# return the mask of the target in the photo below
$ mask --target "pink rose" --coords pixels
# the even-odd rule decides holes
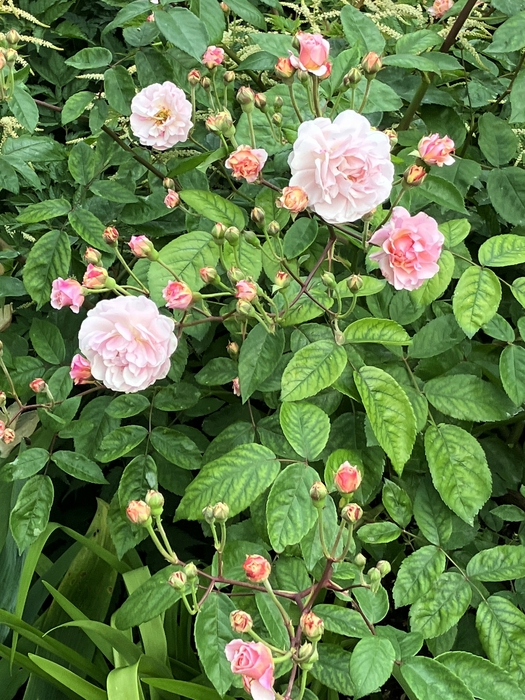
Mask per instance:
[[[134,255],[139,258],[148,258],[151,253],[155,250],[153,243],[144,235],[138,236],[132,236],[128,244],[129,247]]]
[[[240,383],[239,377],[235,377],[232,381],[232,389],[234,396],[238,396],[237,397],[241,396]]]
[[[435,0],[432,6],[426,10],[428,13],[437,19],[441,18],[442,16],[452,8],[454,4],[453,0]]]
[[[384,201],[390,194],[395,169],[390,160],[390,141],[384,133],[372,129],[367,119],[354,111],[348,110],[339,114],[333,123],[326,117],[303,122],[299,127],[298,136],[288,160],[292,174],[289,185],[301,187],[307,194],[309,207],[329,223],[342,223],[356,221]]]
[[[405,208],[398,206],[393,209],[391,218],[385,226],[375,232],[370,240],[371,244],[380,246],[381,250],[371,255],[370,258],[378,262],[383,276],[398,290],[404,289],[413,290],[420,287],[424,280],[431,278],[440,270],[437,262],[441,253],[444,237],[438,229],[437,223],[433,218],[422,212],[412,217]]]
[[[132,100],[131,107],[130,125],[133,132],[139,139],[142,145],[150,146],[160,151],[166,150],[187,139],[189,132],[193,125],[191,120],[192,110],[191,103],[187,100],[183,91],[171,82],[167,81],[162,84],[157,83],[150,85],[139,92]]]
[[[341,464],[334,476],[334,482],[339,492],[345,494],[353,493],[355,491],[359,488],[362,479],[361,474],[358,468],[352,465],[347,460]]]
[[[456,161],[451,155],[454,151],[455,146],[454,141],[447,136],[441,138],[437,133],[421,139],[418,145],[418,150],[420,158],[428,165],[436,165],[441,168],[444,165],[451,165]]]
[[[177,207],[180,202],[180,196],[175,190],[169,189],[166,196],[164,200],[164,203],[169,209]]]
[[[135,501],[130,501],[126,509],[126,514],[131,523],[139,525],[143,525],[149,521],[151,517],[151,507],[141,500],[133,500]]]
[[[223,63],[225,51],[221,48],[216,46],[209,46],[205,52],[202,58],[202,63],[210,70],[219,65]]]
[[[189,286],[183,282],[175,281],[170,281],[162,293],[163,297],[166,302],[166,306],[171,309],[178,309],[185,310],[192,304],[193,298],[193,294]]]
[[[263,149],[254,149],[246,145],[240,145],[229,157],[225,162],[225,166],[232,171],[233,176],[237,179],[245,178],[248,183],[255,182],[263,168],[269,154]]]
[[[53,281],[50,302],[52,307],[56,309],[60,309],[64,307],[70,307],[74,313],[78,313],[84,301],[84,296],[82,287],[78,281],[70,278],[65,280],[60,277]]]
[[[301,32],[295,35],[299,42],[299,56],[298,58],[290,51],[290,62],[294,68],[309,72],[320,77],[324,76],[328,69],[326,65],[330,49],[329,42],[320,34],[312,34]]]
[[[166,376],[170,368],[170,358],[177,346],[177,340],[174,334],[174,323],[171,318],[161,315],[155,303],[144,296],[124,296],[100,301],[89,311],[80,328],[79,335],[79,348],[91,365],[92,376],[103,383],[109,389],[120,392],[131,393],[143,390]]]
[[[108,277],[108,273],[106,269],[102,267],[94,265],[90,263],[88,266],[83,278],[83,286],[88,289],[100,289],[104,287]]]
[[[44,379],[40,378],[36,378],[29,383],[30,389],[35,393],[44,393],[47,389],[47,384]]]
[[[236,283],[236,287],[237,291],[235,297],[239,299],[246,301],[252,301],[257,295],[257,287],[255,283],[245,280],[241,280]]]
[[[70,377],[72,378],[75,385],[86,384],[91,378],[91,367],[89,362],[81,354],[76,354],[72,359],[70,371]]]
[[[273,689],[274,677],[274,662],[270,651],[266,645],[260,642],[250,642],[246,643],[240,639],[236,639],[226,644],[225,653],[227,658],[231,663],[231,669],[233,673],[242,675],[243,683],[246,691],[251,694],[253,700],[274,700],[275,694]]]

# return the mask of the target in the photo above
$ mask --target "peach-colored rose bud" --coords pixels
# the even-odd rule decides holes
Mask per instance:
[[[152,517],[153,516],[159,516],[162,514],[164,505],[164,497],[158,490],[151,489],[146,493],[145,500],[146,504],[150,507]]]
[[[143,500],[134,500],[129,503],[126,509],[126,514],[131,523],[138,525],[148,525],[151,521],[151,509]]]
[[[251,616],[246,612],[242,610],[235,610],[230,613],[230,622],[233,632],[240,634],[246,633],[250,632],[253,626],[253,621]]]
[[[15,437],[15,432],[13,429],[9,428],[5,428],[2,439],[5,444],[9,444],[14,441]]]
[[[320,34],[312,34],[300,32],[296,35],[296,39],[299,45],[299,57],[297,57],[290,52],[290,62],[295,68],[312,74],[322,78],[326,74],[329,69],[327,65],[328,57],[330,49],[330,43]]]
[[[316,481],[310,488],[310,498],[315,502],[322,502],[327,498],[328,491],[324,483],[320,481]]]
[[[256,93],[254,97],[254,103],[256,107],[256,108],[264,112],[267,110],[267,99],[265,94],[263,93]]]
[[[231,115],[229,111],[224,110],[218,113],[210,115],[206,120],[205,125],[212,133],[219,133],[230,139],[236,132]]]
[[[6,428],[4,421],[0,420],[0,440],[3,436]]]
[[[241,280],[236,283],[236,298],[245,301],[251,301],[257,297],[257,287],[255,283],[245,280]]]
[[[197,69],[193,69],[189,71],[188,76],[188,81],[190,85],[190,86],[194,87],[198,84],[201,79],[201,75],[199,71]]]
[[[358,504],[354,503],[350,503],[343,507],[341,514],[342,519],[347,522],[351,523],[355,523],[361,518],[363,514],[363,510]]]
[[[171,574],[168,580],[170,586],[177,590],[182,590],[186,587],[187,583],[187,575],[181,569],[180,571],[176,571]]]
[[[166,302],[166,306],[171,309],[177,309],[184,310],[190,307],[193,301],[193,294],[190,288],[186,283],[177,281],[170,281],[163,291],[162,294]]]
[[[362,289],[363,285],[363,278],[359,275],[354,274],[346,279],[346,285],[348,289],[352,294],[356,294]]]
[[[231,341],[227,344],[226,349],[228,354],[232,359],[236,359],[238,357],[239,353],[239,345],[235,342]]]
[[[212,284],[218,279],[218,274],[216,269],[210,266],[204,267],[199,269],[199,274],[201,278],[205,284]]]
[[[265,221],[265,214],[264,210],[260,207],[256,207],[252,209],[250,216],[251,220],[259,227],[263,226]]]
[[[173,189],[169,189],[164,199],[164,203],[167,207],[171,209],[177,207],[180,202],[180,197],[178,193]]]
[[[235,377],[232,382],[232,389],[234,396],[240,397],[241,395],[240,382],[239,377]]]
[[[163,179],[163,186],[166,190],[170,190],[175,188],[175,181],[171,178],[167,177]]]
[[[376,567],[379,571],[381,575],[381,577],[383,577],[387,575],[391,572],[391,565],[388,561],[384,560],[381,560],[377,562]]]
[[[211,234],[215,241],[218,242],[222,241],[224,239],[224,235],[227,227],[223,224],[221,222],[217,222],[213,227],[211,231]]]
[[[267,559],[260,555],[249,555],[242,566],[249,581],[256,583],[263,582],[270,576],[271,570],[271,566]]]
[[[63,279],[59,277],[53,281],[50,301],[51,305],[54,309],[60,309],[64,307],[70,307],[74,313],[78,313],[84,301],[84,292],[81,285],[77,280],[71,279]]]
[[[36,378],[30,382],[29,385],[30,389],[35,393],[42,393],[46,391],[47,387],[47,385],[45,381],[41,378]]]
[[[150,258],[156,251],[154,245],[147,237],[143,235],[137,236],[132,236],[128,244],[129,247],[134,255],[138,258]]]
[[[453,0],[435,0],[432,6],[426,10],[427,12],[436,19],[439,19],[447,12],[452,8],[454,4]]]
[[[324,632],[324,623],[322,619],[311,611],[301,616],[300,622],[303,632],[308,639],[312,640],[316,640],[320,639]]]
[[[119,236],[119,232],[116,228],[112,226],[107,226],[103,233],[103,237],[106,243],[110,244],[115,244],[118,240]]]
[[[277,62],[274,69],[275,75],[279,78],[283,79],[283,81],[293,81],[293,77],[296,71],[296,69],[292,64],[289,57],[280,57]]]
[[[91,370],[91,366],[88,360],[84,358],[81,354],[76,354],[72,359],[69,376],[72,378],[75,385],[80,385],[88,383],[92,379]]]
[[[361,68],[366,78],[371,78],[375,76],[382,68],[382,61],[380,57],[376,52],[370,52],[364,56],[361,63]]]
[[[222,64],[225,54],[224,49],[216,46],[209,46],[206,50],[202,58],[202,63],[210,70],[214,69],[218,65]]]
[[[428,165],[436,165],[441,168],[444,165],[452,165],[456,160],[450,155],[454,153],[455,146],[454,141],[447,136],[441,137],[436,133],[429,136],[423,137],[418,144],[418,149],[419,157]]]
[[[290,285],[291,279],[290,275],[286,271],[279,270],[276,274],[274,280],[273,289],[275,291],[287,288]]]
[[[229,516],[229,512],[230,510],[228,504],[221,502],[217,502],[213,507],[213,516],[217,522],[226,522]]]
[[[423,166],[417,165],[413,165],[406,169],[403,175],[403,179],[405,184],[410,187],[414,187],[418,186],[423,183],[427,175],[427,171]]]
[[[343,494],[349,494],[354,492],[359,488],[362,478],[361,474],[357,467],[353,466],[346,460],[338,469],[334,476],[334,483],[339,492]]]
[[[220,2],[220,5],[221,9],[224,13],[228,13],[230,9],[228,5],[224,2]]]
[[[90,263],[94,265],[99,265],[102,257],[100,252],[95,249],[91,247],[87,247],[85,251],[83,256],[86,263]]]
[[[305,210],[308,205],[308,196],[302,188],[298,186],[288,186],[283,189],[282,194],[276,201],[277,207],[284,208],[293,213],[297,214]]]
[[[104,267],[96,266],[90,263],[88,266],[83,278],[82,285],[88,289],[100,289],[104,287],[109,276],[107,271]]]
[[[266,162],[269,154],[263,149],[252,148],[246,145],[240,145],[229,157],[225,162],[225,166],[232,171],[232,175],[237,179],[245,179],[248,183],[252,183],[256,181]]]

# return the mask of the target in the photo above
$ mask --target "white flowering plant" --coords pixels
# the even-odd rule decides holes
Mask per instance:
[[[3,700],[207,699],[308,700],[403,698],[415,700],[525,700],[525,488],[523,484],[523,429],[525,425],[525,0],[352,1],[348,0],[103,0],[84,4],[66,0],[0,0],[0,305],[0,674]]]

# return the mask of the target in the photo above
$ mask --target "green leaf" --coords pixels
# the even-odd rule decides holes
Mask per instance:
[[[480,603],[476,616],[476,626],[482,646],[489,660],[501,668],[506,670],[511,676],[522,688],[525,681],[525,615],[507,599],[501,596],[494,595]]]
[[[106,98],[110,106],[117,112],[125,116],[131,115],[131,102],[135,94],[135,86],[132,78],[128,71],[122,65],[118,65],[113,68],[106,70],[104,74],[104,89]]]
[[[518,123],[523,123],[525,120],[525,72],[520,71],[517,75],[512,85],[510,96],[511,112],[509,123],[513,124]]]
[[[32,321],[29,335],[31,342],[36,353],[46,362],[57,365],[63,361],[65,356],[65,344],[59,329],[51,323],[35,317]]]
[[[420,598],[413,603],[409,614],[411,630],[421,633],[425,639],[434,638],[444,633],[459,621],[468,608],[472,595],[472,591],[468,583],[461,574],[453,572],[445,572],[434,582],[429,590]]]
[[[467,268],[463,273],[458,283],[453,296],[453,309],[456,320],[467,336],[471,338],[482,326],[490,321],[497,311],[501,300],[501,285],[496,275],[490,270],[472,266]]]
[[[112,202],[116,202],[121,204],[138,202],[139,198],[129,189],[116,181],[110,180],[100,180],[91,184],[90,189],[93,193],[102,198]]]
[[[410,402],[402,388],[390,375],[380,368],[369,366],[365,366],[354,373],[354,379],[376,438],[380,445],[391,459],[393,465],[397,472],[401,473],[405,464],[410,457],[414,443],[416,434],[415,416]]]
[[[485,422],[505,420],[515,414],[516,409],[503,392],[493,385],[473,375],[454,375],[438,377],[426,383],[424,390],[428,400],[433,406],[446,415],[462,420]]]
[[[225,15],[220,7],[215,0],[199,0],[191,5],[192,12],[198,16],[203,21],[207,28],[210,44],[217,44],[221,42],[226,26]]]
[[[97,165],[97,157],[94,151],[85,142],[81,141],[73,146],[70,153],[68,163],[69,170],[75,181],[81,185],[86,186],[94,179]]]
[[[22,452],[11,462],[4,465],[0,471],[0,480],[5,481],[13,481],[21,479],[27,479],[35,474],[45,467],[49,459],[49,454],[46,449],[38,448],[30,448]]]
[[[412,503],[410,497],[406,491],[398,485],[388,479],[385,479],[382,491],[382,502],[391,518],[402,527],[406,527],[409,523],[412,517]]]
[[[158,426],[153,429],[150,437],[152,446],[166,459],[170,462],[184,469],[192,470],[200,468],[202,459],[201,451],[195,443],[186,435],[174,429]]]
[[[382,54],[385,46],[385,41],[381,33],[369,16],[351,5],[345,5],[341,10],[341,20],[345,36],[350,46],[358,45],[362,54],[372,51],[380,55]]]
[[[517,505],[501,505],[491,509],[490,512],[491,514],[508,522],[521,522],[525,521],[525,511]]]
[[[266,507],[267,526],[271,545],[275,551],[282,552],[286,546],[299,543],[312,527],[317,519],[317,513],[309,494],[310,488],[319,477],[318,473],[311,467],[304,464],[290,464],[278,475],[271,488]]]
[[[310,672],[313,677],[325,686],[340,693],[346,697],[354,695],[354,688],[350,676],[350,663],[351,655],[337,645],[333,644],[324,643],[318,646],[319,659],[313,666]]]
[[[226,226],[233,226],[242,231],[245,226],[246,217],[242,209],[228,200],[211,192],[198,190],[183,190],[179,193],[182,200],[191,207],[199,214],[207,218],[213,222],[218,222],[222,223]]]
[[[275,603],[267,594],[258,590],[255,594],[255,601],[261,617],[268,632],[270,640],[274,646],[284,649],[288,649],[290,645],[288,632],[284,624],[282,616]]]
[[[281,401],[295,401],[314,396],[337,380],[343,371],[347,363],[347,357],[343,348],[328,340],[322,340],[310,344],[299,350],[288,364],[283,372],[281,397]]]
[[[137,447],[146,437],[148,432],[147,429],[141,426],[132,425],[117,428],[113,430],[103,438],[98,448],[97,457],[98,460],[105,463],[110,462],[121,457]]]
[[[24,485],[19,493],[15,504],[11,512],[9,521],[11,532],[19,550],[20,554],[32,544],[47,527],[54,496],[53,484],[49,476],[37,475],[30,478]]]
[[[150,404],[149,399],[140,394],[123,394],[113,399],[106,409],[106,413],[111,417],[119,419],[131,417],[143,412],[149,408]]]
[[[480,117],[478,121],[479,134],[478,143],[483,154],[492,166],[499,166],[508,163],[516,154],[518,143],[517,137],[507,122],[495,116],[490,112],[485,112]]]
[[[473,695],[481,700],[525,700],[525,695],[517,683],[512,679],[508,673],[486,659],[480,656],[463,651],[453,651],[438,655],[436,660],[461,679]]]
[[[493,36],[493,40],[487,50],[491,53],[504,53],[514,51],[518,51],[525,46],[525,12],[520,12],[507,20],[497,28]]]
[[[194,634],[198,654],[207,678],[213,683],[219,694],[223,695],[229,688],[233,680],[233,674],[224,651],[225,647],[234,637],[230,623],[229,615],[235,608],[234,604],[226,595],[218,593],[211,593],[196,616]]]
[[[0,277],[0,297],[17,297],[26,295],[27,292],[21,279],[4,275]]]
[[[63,125],[70,123],[79,117],[84,111],[89,104],[93,101],[95,97],[94,93],[87,91],[81,91],[70,96],[66,101],[62,110],[61,117],[61,121]]]
[[[464,214],[466,214],[463,197],[457,187],[451,182],[435,175],[427,175],[424,181],[418,188],[418,192],[431,201],[447,209]]]
[[[178,411],[185,410],[194,406],[201,399],[201,394],[198,388],[190,384],[181,381],[180,383],[171,385],[160,390],[155,396],[153,402],[154,407],[162,411]]]
[[[401,533],[401,528],[394,523],[386,521],[386,522],[371,523],[360,527],[357,533],[361,541],[370,544],[381,544],[391,542],[398,538]]]
[[[90,483],[101,484],[106,484],[108,483],[98,465],[82,455],[74,452],[66,451],[53,452],[52,459],[60,469],[71,476]]]
[[[380,292],[386,286],[386,280],[362,275],[361,278],[363,285],[355,296],[360,297],[374,295]],[[345,280],[341,280],[337,285],[337,293],[343,298],[353,297],[354,295],[349,290]]]
[[[345,340],[349,343],[377,343],[398,346],[407,345],[411,343],[411,338],[402,326],[395,322],[387,319],[382,319],[370,317],[366,317],[349,324],[344,331]]]
[[[387,56],[383,58],[383,64],[387,66],[392,66],[427,72],[440,73],[440,67],[429,58],[427,54],[423,56],[417,55],[413,53],[409,53],[403,54],[399,52],[394,55]]]
[[[453,248],[457,246],[469,235],[471,228],[470,222],[466,219],[456,219],[441,223],[438,227],[440,231],[444,236],[445,240],[445,245],[450,248]]]
[[[501,382],[505,391],[513,403],[520,406],[525,400],[525,347],[514,345],[510,345],[504,348],[500,356],[500,361],[499,365]]]
[[[52,282],[58,277],[66,278],[68,274],[71,256],[69,239],[65,231],[54,230],[43,235],[33,246],[27,257],[23,272],[24,287],[39,307],[50,300]]]
[[[123,630],[140,625],[153,619],[164,612],[176,603],[181,598],[181,592],[168,584],[168,580],[172,572],[177,571],[181,567],[169,566],[157,572],[136,589],[115,613],[114,622],[117,629]]]
[[[142,500],[149,489],[158,489],[157,472],[157,467],[153,458],[149,455],[138,455],[127,464],[121,477],[118,488],[118,499],[121,508],[126,508],[131,500]]]
[[[512,281],[511,291],[514,296],[521,305],[521,306],[525,308],[525,277],[519,277]]]
[[[440,44],[442,40],[435,32],[424,29],[411,31],[398,39],[396,43],[396,53],[409,53],[418,54],[424,52],[428,49]]]
[[[280,465],[271,451],[263,446],[255,444],[237,446],[229,453],[205,465],[187,488],[176,513],[178,519],[196,520],[202,518],[202,511],[205,506],[221,501],[227,503],[230,509],[230,518],[243,511],[267,488],[272,484],[279,472]]]
[[[433,357],[454,347],[465,339],[465,334],[459,327],[453,315],[451,314],[445,314],[426,323],[412,338],[412,343],[408,353],[410,357],[419,359]]]
[[[469,577],[475,578],[480,581],[496,582],[517,579],[525,577],[525,546],[521,545],[500,545],[477,553],[469,562],[466,570]]]
[[[501,315],[497,314],[490,321],[482,327],[484,332],[488,335],[498,340],[501,340],[507,343],[513,343],[515,339],[515,332],[511,325]],[[501,357],[500,359],[500,369],[501,367]]]
[[[416,290],[410,292],[410,295],[418,305],[425,306],[441,296],[447,289],[452,279],[455,265],[454,256],[448,250],[443,250],[438,261],[439,272],[430,279],[424,281],[422,285]]]
[[[65,60],[65,63],[70,66],[83,70],[90,70],[109,65],[112,60],[112,54],[107,48],[99,47],[92,47],[90,48],[84,48],[69,58]]]
[[[474,697],[467,687],[458,676],[433,659],[422,657],[415,657],[405,661],[401,667],[401,675],[408,685],[416,700],[474,700]]]
[[[195,376],[195,381],[199,384],[205,386],[218,386],[232,382],[234,378],[238,376],[238,366],[233,360],[223,357],[220,357],[211,359]]]
[[[430,426],[425,433],[425,451],[434,486],[447,506],[468,524],[473,525],[474,518],[489,498],[492,491],[492,478],[483,449],[476,439],[460,427],[443,423],[437,426]]]
[[[432,485],[431,480],[428,478],[422,480],[416,492],[414,503],[414,516],[417,524],[420,529],[423,536],[430,542],[438,546],[446,546],[452,534],[453,527],[452,520],[453,514],[443,502]]]
[[[90,211],[85,209],[75,209],[68,214],[68,218],[71,225],[75,232],[89,245],[103,252],[112,252],[112,250],[104,240],[103,235],[105,227],[103,223]]]
[[[151,686],[160,690],[164,690],[175,695],[194,700],[235,700],[230,696],[226,695],[222,696],[210,687],[184,681],[161,678],[143,678],[142,681]]]
[[[281,427],[286,438],[296,452],[309,461],[315,461],[326,445],[330,431],[330,420],[324,411],[320,408],[311,404],[289,402],[282,405],[279,416]]]
[[[46,674],[77,694],[85,700],[107,700],[107,695],[105,691],[82,678],[68,669],[63,665],[29,652],[28,657],[35,665],[43,670]]]
[[[370,636],[360,640],[353,650],[350,661],[350,675],[355,689],[354,696],[357,699],[380,689],[391,675],[396,656],[394,648],[388,639],[375,636]]]
[[[37,125],[39,118],[39,111],[34,99],[29,93],[24,85],[17,82],[8,103],[7,103],[17,121],[29,132],[33,132]]]
[[[27,206],[18,214],[17,219],[20,223],[35,223],[46,220],[65,215],[71,210],[71,205],[66,199],[52,199]]]
[[[274,334],[269,334],[262,325],[258,324],[251,330],[241,346],[238,369],[241,393],[244,402],[257,390],[272,373],[281,357],[284,349],[285,339],[284,333],[278,328]]]
[[[480,264],[493,267],[502,267],[511,265],[520,264],[525,262],[525,237],[513,234],[503,234],[487,239],[480,247],[478,253]]]
[[[496,211],[505,221],[515,225],[525,225],[525,170],[515,167],[508,167],[500,169],[494,169],[489,173],[487,181],[487,189],[490,200]]]
[[[166,11],[162,10],[155,11],[155,22],[158,28],[165,38],[175,46],[191,56],[200,62],[207,47],[209,38],[205,24],[192,13],[188,10],[184,8],[171,8]]]
[[[323,619],[325,625],[325,629],[340,635],[349,637],[364,638],[371,635],[370,630],[359,613],[355,610],[341,607],[339,605],[321,604],[314,607],[313,612]]]
[[[393,597],[396,608],[401,606],[410,605],[423,597],[430,589],[444,571],[446,560],[444,552],[436,546],[427,545],[410,554],[402,563],[397,575],[393,590]]]
[[[285,257],[289,259],[295,258],[302,254],[310,247],[317,237],[318,229],[317,220],[303,217],[295,221],[286,232],[283,241],[283,252]]]
[[[250,24],[264,31],[266,28],[266,23],[262,14],[249,0],[233,0],[228,6],[233,12]]]

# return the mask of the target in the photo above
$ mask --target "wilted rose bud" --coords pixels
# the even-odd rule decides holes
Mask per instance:
[[[232,391],[234,395],[234,396],[241,397],[240,381],[239,377],[235,377],[232,381]]]
[[[18,32],[14,29],[10,29],[7,33],[5,37],[7,42],[12,45],[17,45],[20,41],[20,36]]]
[[[209,77],[205,76],[201,78],[201,85],[206,91],[210,90],[211,86],[211,81]]]
[[[151,511],[151,515],[155,516],[159,516],[162,514],[165,500],[163,495],[159,491],[151,489],[147,493],[145,497],[145,503],[149,506]]]
[[[257,235],[252,231],[247,231],[245,232],[244,233],[244,237],[245,241],[253,247],[256,248],[260,248],[261,244],[259,239]]]
[[[226,230],[226,226],[220,222],[217,222],[213,227],[211,231],[212,236],[216,242],[224,240],[224,235]]]
[[[346,279],[346,285],[349,291],[354,294],[358,293],[362,289],[363,285],[363,281],[361,276],[354,274]]]
[[[274,279],[274,283],[273,285],[274,291],[287,288],[290,284],[291,278],[289,274],[285,271],[279,270],[276,274]]]
[[[217,280],[218,276],[217,270],[210,266],[205,267],[199,269],[199,274],[202,280],[206,284],[213,284]]]
[[[47,389],[47,385],[45,381],[41,378],[36,378],[30,382],[29,385],[30,389],[35,393],[42,393],[46,391]]]
[[[173,189],[169,189],[164,199],[164,203],[166,207],[171,209],[177,207],[180,203],[180,197],[178,193]]]
[[[418,165],[413,165],[406,169],[403,175],[403,180],[406,186],[411,187],[416,187],[422,184],[426,177],[427,173],[425,167]]]
[[[346,460],[338,469],[334,476],[334,482],[338,491],[343,494],[349,494],[355,492],[360,486],[362,478],[361,474],[358,468],[352,465]]]
[[[320,639],[324,632],[324,623],[322,619],[311,611],[301,616],[300,622],[303,632],[307,638],[313,641]]]
[[[227,274],[228,278],[232,283],[236,283],[240,281],[244,278],[244,273],[240,269],[233,266],[228,269]]]
[[[138,525],[147,525],[151,523],[151,510],[148,504],[141,500],[134,500],[129,503],[126,509],[126,514],[131,523]]]
[[[239,243],[240,236],[240,232],[238,228],[233,226],[229,226],[225,231],[224,236],[225,239],[230,245],[235,246]]]
[[[9,428],[5,428],[2,439],[5,444],[9,444],[14,441],[15,437],[15,432],[13,429]]]
[[[109,276],[107,270],[103,267],[94,265],[90,263],[88,265],[82,281],[82,286],[88,289],[101,289],[105,286]]]
[[[119,233],[117,229],[113,226],[109,226],[105,228],[103,233],[103,237],[106,243],[113,245],[117,243],[119,237]]]
[[[364,74],[367,79],[373,78],[382,68],[382,61],[380,57],[376,52],[370,52],[364,56],[361,63],[361,68]]]
[[[210,504],[202,510],[202,514],[204,519],[208,524],[212,524],[215,520],[213,514],[213,508]]]
[[[293,82],[293,77],[296,71],[296,70],[292,64],[289,57],[280,57],[277,62],[274,69],[275,74],[277,77],[282,79],[285,84]]]
[[[341,516],[343,520],[352,524],[357,522],[361,518],[363,514],[363,510],[358,504],[354,503],[350,503],[344,506],[341,512]]]
[[[186,564],[183,570],[187,577],[187,581],[192,581],[198,577],[198,570],[196,566],[193,562],[188,562],[190,563]]]
[[[217,522],[226,522],[229,516],[229,507],[226,503],[218,502],[213,507],[213,516]]]
[[[241,86],[238,91],[236,97],[238,103],[240,104],[243,111],[248,113],[252,112],[254,108],[255,96],[254,91],[250,87],[246,86]]]
[[[172,573],[168,580],[169,585],[176,590],[182,590],[186,587],[187,583],[187,576],[183,570],[179,570]]]
[[[265,214],[264,210],[260,207],[256,207],[251,210],[250,216],[251,220],[259,227],[263,226],[265,221]]]
[[[320,481],[316,481],[311,487],[309,492],[311,500],[315,503],[322,502],[327,498],[328,491],[324,483]]]
[[[330,272],[324,272],[321,276],[321,280],[324,286],[325,286],[330,289],[335,289],[337,285],[337,283],[334,275]]]
[[[226,349],[228,354],[232,359],[236,359],[238,357],[239,353],[239,345],[235,342],[231,341],[227,344]]]
[[[241,634],[250,632],[253,626],[253,621],[251,616],[247,612],[240,610],[235,610],[230,613],[230,622],[232,631],[238,634]]]
[[[258,583],[267,580],[271,572],[271,566],[267,559],[260,555],[248,555],[243,565],[246,576],[250,582]]]
[[[188,76],[188,81],[190,85],[190,86],[194,87],[198,84],[201,79],[201,75],[198,69],[193,69],[189,71]]]
[[[282,195],[276,201],[276,205],[277,207],[286,209],[294,214],[300,213],[306,209],[308,205],[308,195],[300,186],[288,186],[283,188]]]
[[[354,564],[361,570],[363,570],[366,565],[366,557],[361,553],[360,553],[355,556],[354,560]]]
[[[280,232],[281,231],[281,227],[279,223],[275,220],[272,220],[268,225],[267,231],[269,235],[273,236],[277,236]]]
[[[223,75],[223,81],[225,84],[229,84],[233,82],[235,79],[235,72],[232,70],[228,70],[230,71],[226,71]]]
[[[391,566],[389,562],[385,560],[379,560],[381,561],[377,562],[376,567],[379,571],[381,575],[381,577],[383,577],[387,575],[391,572]]]
[[[263,93],[256,93],[254,97],[254,103],[256,107],[260,110],[264,112],[267,108],[267,99],[265,94]]]
[[[361,80],[363,76],[359,68],[353,67],[349,71],[343,78],[343,84],[346,86],[354,86],[358,84]]]
[[[100,252],[95,249],[91,247],[87,247],[85,251],[83,257],[85,262],[97,265],[101,262],[102,257]]]

